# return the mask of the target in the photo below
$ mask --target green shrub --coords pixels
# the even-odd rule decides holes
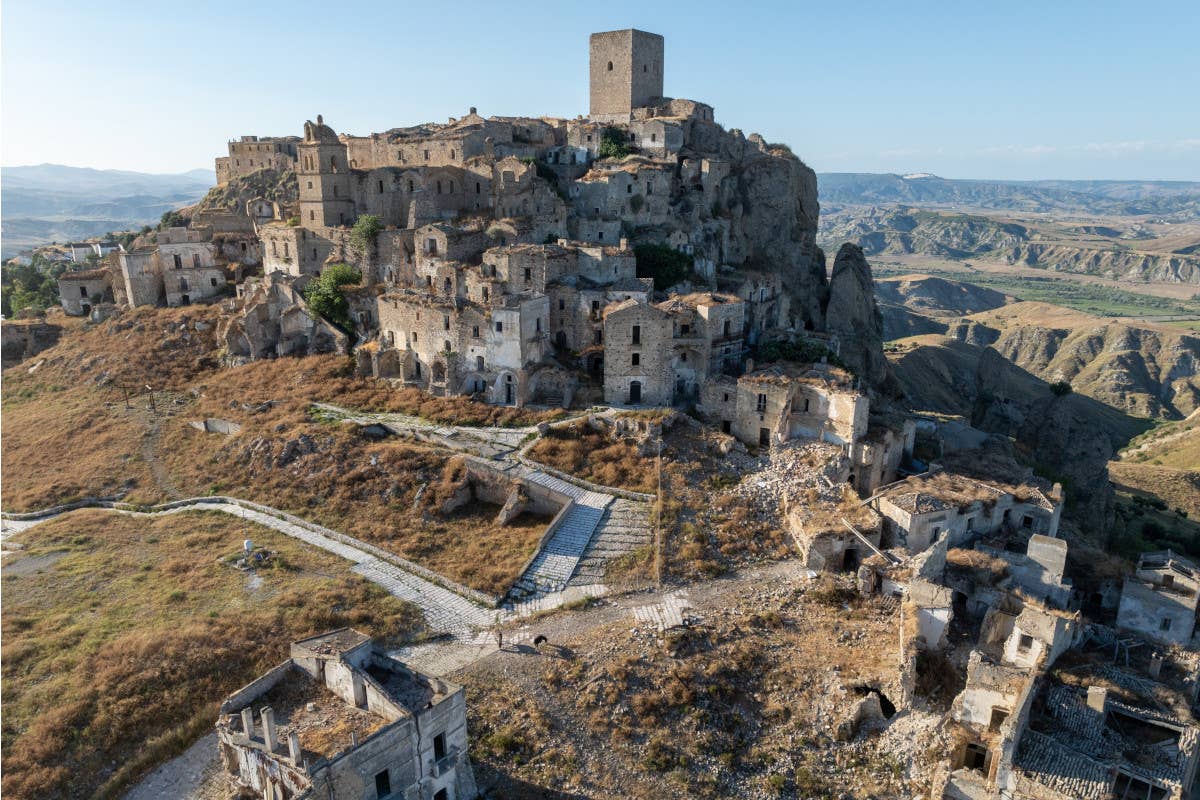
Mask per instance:
[[[331,266],[310,282],[303,292],[311,310],[334,324],[348,334],[353,334],[353,325],[349,315],[349,304],[342,289],[343,286],[357,284],[362,277],[359,271],[345,264],[336,264]]]
[[[351,230],[350,237],[350,242],[353,249],[360,254],[365,254],[374,243],[383,226],[379,217],[374,215],[361,215],[356,221]]]
[[[599,158],[605,158],[622,159],[631,153],[625,133],[620,128],[608,127],[602,132],[599,150]]]
[[[1061,397],[1070,394],[1073,390],[1071,384],[1065,381],[1059,381],[1050,385],[1051,392],[1056,396]]]
[[[654,279],[654,287],[658,290],[664,290],[682,281],[692,273],[693,257],[664,244],[641,244],[634,247],[638,277],[649,277]]]

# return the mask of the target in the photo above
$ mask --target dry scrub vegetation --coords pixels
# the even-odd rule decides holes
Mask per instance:
[[[707,437],[686,426],[675,426],[667,435],[664,453],[663,488],[654,512],[662,531],[664,574],[676,580],[689,581],[718,576],[741,565],[765,559],[786,557],[790,553],[778,506],[761,507],[734,490],[742,476],[732,469],[728,461],[706,446]]]
[[[505,657],[503,664],[480,664],[467,670],[469,724],[473,732],[472,757],[482,786],[503,797],[769,797],[833,798],[854,787],[853,796],[911,797],[913,788],[902,783],[899,766],[869,740],[850,744],[834,741],[834,729],[856,697],[847,689],[896,673],[895,616],[852,597],[848,609],[779,585],[769,590],[745,586],[711,599],[698,626],[670,631],[661,639],[644,631],[632,635],[626,617],[559,640],[559,658]]]
[[[544,528],[537,520],[521,519],[509,527],[491,526],[486,506],[442,519],[413,504],[421,484],[438,479],[446,459],[445,452],[414,444],[365,440],[354,426],[319,422],[310,415],[311,402],[324,401],[358,409],[420,415],[440,423],[504,425],[529,424],[562,414],[487,406],[464,398],[436,398],[352,375],[348,358],[331,355],[258,362],[232,369],[220,369],[215,360],[217,311],[212,306],[180,309],[137,308],[104,323],[71,331],[55,347],[4,373],[3,501],[5,510],[29,510],[88,496],[123,494],[130,502],[149,504],[186,496],[226,494],[266,503],[374,543],[483,591],[503,592],[532,551]],[[197,431],[186,423],[211,416],[240,423],[242,433],[229,437]],[[151,412],[146,384],[155,389],[155,407]],[[124,386],[130,387],[133,408],[126,409]]]
[[[561,427],[552,429],[526,452],[528,457],[559,470],[598,484],[653,494],[657,488],[655,458],[642,456],[634,445],[625,441],[615,441],[604,434],[579,425],[576,430]]]
[[[349,572],[345,562],[264,529],[221,514],[190,512],[150,520],[99,511],[79,511],[14,536],[27,551],[5,565],[3,585],[3,791],[7,798],[111,796],[154,765],[181,751],[214,723],[220,699],[285,658],[290,641],[325,630],[349,624],[394,644],[418,636],[423,625],[419,610]],[[278,554],[255,574],[261,583],[221,560],[237,553],[246,537]]]

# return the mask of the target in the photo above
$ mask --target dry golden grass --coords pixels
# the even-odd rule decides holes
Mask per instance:
[[[148,520],[99,511],[82,511],[42,524],[14,537],[29,548],[24,558],[58,558],[37,571],[9,568],[3,580],[4,795],[14,798],[113,796],[138,776],[184,748],[215,721],[217,707],[223,697],[285,658],[291,640],[348,624],[395,643],[412,638],[422,629],[421,612],[350,572],[345,562],[262,528],[217,513],[185,513]],[[220,560],[238,552],[245,537],[278,553],[271,566],[258,570],[261,585],[253,586],[246,574]]]
[[[324,401],[359,409],[420,414],[440,422],[501,425],[532,422],[562,414],[486,406],[464,398],[432,398],[414,390],[396,391],[383,382],[353,376],[348,358],[331,355],[257,362],[231,370],[216,367],[212,330],[195,331],[196,321],[215,326],[215,310],[208,306],[183,309],[137,309],[100,325],[82,327],[42,354],[45,362],[30,374],[28,365],[8,370],[4,376],[3,503],[6,510],[31,510],[89,495],[123,494],[130,502],[150,504],[185,496],[228,494],[274,506],[376,544],[475,588],[501,594],[532,552],[544,528],[543,521],[526,517],[503,529],[489,524],[488,508],[440,519],[427,519],[412,501],[422,483],[440,481],[446,452],[392,441],[374,442],[362,438],[354,426],[319,422],[310,416],[311,402]],[[210,416],[240,423],[242,432],[231,437],[197,431],[187,424]],[[155,412],[143,387],[127,411],[121,384],[156,387]],[[107,384],[95,381],[107,372]],[[289,445],[297,451],[285,458]]]
[[[642,456],[633,445],[622,441],[613,441],[603,434],[583,427],[576,432],[554,428],[527,452],[528,457],[562,471],[598,484],[653,494],[657,487],[655,459]]]

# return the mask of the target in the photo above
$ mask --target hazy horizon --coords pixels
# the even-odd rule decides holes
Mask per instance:
[[[974,7],[934,3],[846,7],[766,3],[738,10],[742,25],[724,25],[728,8],[714,2],[650,5],[614,1],[600,9],[569,6],[536,22],[475,2],[456,7],[455,21],[476,20],[478,34],[441,36],[449,21],[444,9],[418,4],[369,3],[336,12],[307,0],[236,5],[223,0],[164,12],[148,2],[124,2],[98,7],[76,0],[50,6],[15,0],[3,6],[3,112],[7,117],[0,159],[6,165],[64,164],[164,174],[207,168],[229,140],[244,135],[300,135],[304,121],[321,113],[336,130],[360,135],[464,114],[473,105],[484,115],[573,116],[587,112],[587,37],[593,31],[636,26],[666,36],[666,93],[714,104],[718,123],[785,144],[818,172],[932,173],[944,178],[990,180],[1200,180],[1200,105],[1180,91],[1200,73],[1200,51],[1190,39],[1200,23],[1200,6],[1179,0],[1148,9],[1128,3],[1018,3]],[[44,43],[65,30],[83,30],[110,48],[46,48]],[[290,72],[276,65],[303,63]]]

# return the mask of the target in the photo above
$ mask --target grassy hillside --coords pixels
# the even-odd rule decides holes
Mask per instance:
[[[332,402],[355,408],[416,414],[444,424],[528,424],[557,415],[477,404],[465,398],[433,398],[416,391],[397,391],[380,382],[351,375],[346,357],[326,356],[258,362],[231,370],[218,367],[214,329],[217,311],[210,306],[181,309],[137,309],[101,324],[76,327],[32,361],[4,372],[3,504],[6,511],[35,509],[89,495],[124,495],[130,502],[155,503],[179,497],[223,493],[263,502],[374,543],[477,588],[495,593],[506,588],[538,542],[544,522],[521,517],[516,525],[501,527],[490,522],[496,510],[483,506],[442,518],[414,500],[422,486],[439,484],[452,466],[447,451],[394,441],[364,439],[355,427],[325,422],[310,414],[312,401]],[[198,431],[187,423],[211,417],[227,419],[243,426],[235,437]]]
[[[80,511],[13,536],[25,549],[5,559],[3,570],[3,792],[8,798],[113,797],[135,778],[183,749],[214,724],[221,699],[285,658],[290,641],[335,627],[352,625],[395,644],[412,638],[422,630],[421,612],[350,572],[345,562],[270,531],[219,513],[184,513],[150,520],[99,511]],[[249,574],[229,564],[247,538],[275,553],[264,566]]]

